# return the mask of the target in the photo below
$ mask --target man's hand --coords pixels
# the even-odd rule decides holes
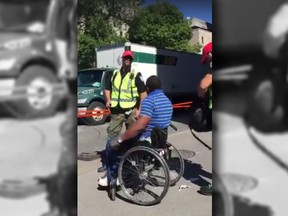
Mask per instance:
[[[208,89],[206,88],[204,89],[200,87],[198,87],[197,92],[198,92],[198,96],[201,98],[204,98],[206,93]]]
[[[288,3],[285,3],[273,14],[269,21],[264,33],[263,48],[264,53],[269,57],[275,58],[278,57],[280,49],[284,45],[286,37],[288,33]]]
[[[106,108],[110,108],[111,106],[111,101],[107,101],[106,104]]]
[[[136,109],[135,112],[135,119],[137,119],[138,118],[140,113],[140,109]]]

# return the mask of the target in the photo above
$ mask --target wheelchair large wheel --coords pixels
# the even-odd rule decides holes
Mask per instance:
[[[234,216],[234,204],[232,195],[228,192],[223,182],[219,176],[214,172],[213,173],[213,209],[213,216],[215,213],[215,216]]]
[[[183,174],[184,172],[184,162],[183,158],[180,153],[171,143],[167,143],[167,151],[165,157],[166,162],[168,166],[170,175],[170,185],[173,186],[177,183]]]
[[[170,179],[169,174],[168,167],[164,159],[154,150],[148,147],[138,146],[139,147],[134,147],[127,151],[123,156],[120,162],[118,171],[118,175],[121,189],[131,202],[140,205],[146,206],[155,204],[160,203],[168,191],[170,184]]]

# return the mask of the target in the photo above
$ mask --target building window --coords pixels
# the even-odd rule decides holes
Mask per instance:
[[[201,43],[204,44],[204,37],[202,35],[201,39]]]

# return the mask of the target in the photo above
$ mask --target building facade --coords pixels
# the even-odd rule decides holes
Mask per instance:
[[[211,42],[212,42],[212,24],[208,23],[203,20],[196,18],[192,17],[194,18],[187,17],[188,22],[189,21],[192,33],[192,37],[189,42],[192,45],[199,44],[203,46],[208,43]]]

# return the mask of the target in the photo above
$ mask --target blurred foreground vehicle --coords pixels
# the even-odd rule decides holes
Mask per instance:
[[[60,104],[62,95],[65,95],[65,78],[75,78],[77,73],[72,70],[68,71],[64,74],[60,74],[58,69],[61,65],[60,50],[66,54],[68,59],[71,61],[75,58],[73,40],[74,37],[71,22],[76,14],[71,13],[73,6],[73,1],[69,1],[63,0],[59,1],[55,0],[6,0],[0,2],[0,102],[4,102],[3,104],[12,115],[19,118],[34,118],[50,116],[55,113]],[[56,42],[59,38],[68,44],[63,48],[58,46]]]

